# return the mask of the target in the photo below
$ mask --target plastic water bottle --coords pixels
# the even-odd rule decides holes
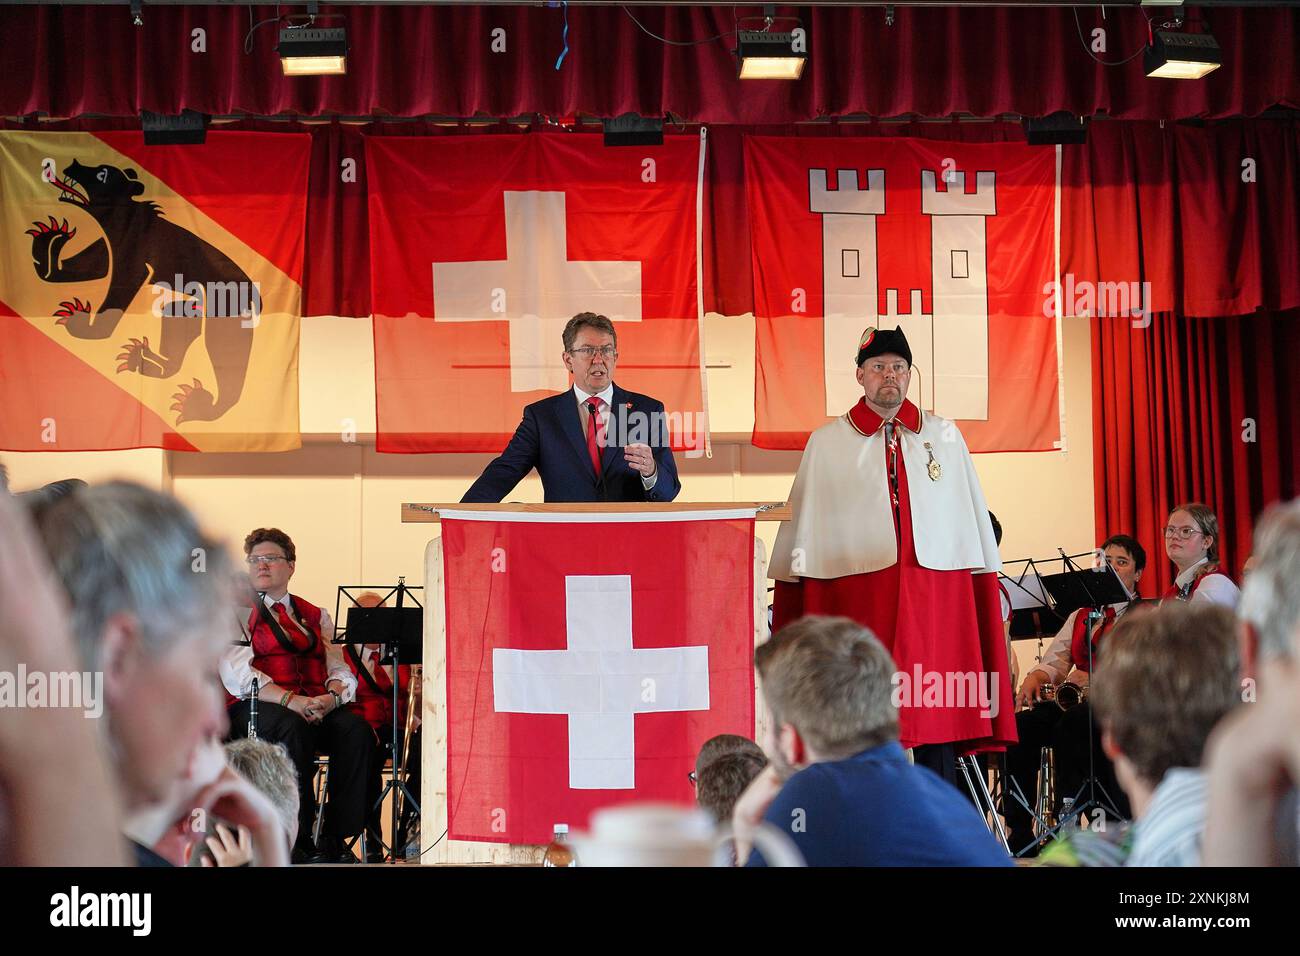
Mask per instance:
[[[542,863],[543,867],[570,867],[577,866],[577,860],[571,846],[568,842],[568,824],[554,824],[553,840],[546,848]]]
[[[1073,807],[1074,801],[1074,797],[1064,797],[1061,802],[1061,810],[1059,818],[1061,822],[1078,829],[1078,820],[1074,818]]]

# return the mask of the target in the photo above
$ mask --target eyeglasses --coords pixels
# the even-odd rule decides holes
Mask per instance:
[[[1197,528],[1189,526],[1176,527],[1174,526],[1167,526],[1162,529],[1165,538],[1175,537],[1184,540],[1188,540],[1195,536],[1203,533]]]
[[[693,786],[697,785],[697,780],[696,775],[694,770],[688,772],[688,779]]]
[[[615,359],[618,353],[616,347],[611,345],[600,347],[585,346],[569,350],[572,355],[578,356],[587,361],[591,361],[597,354],[607,361]]]
[[[250,555],[245,559],[248,566],[268,565],[272,565],[287,561],[287,557],[280,555]]]

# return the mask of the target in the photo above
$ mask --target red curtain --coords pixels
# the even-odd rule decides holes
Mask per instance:
[[[798,12],[809,34],[810,61],[799,83],[739,82],[734,54],[737,14],[758,14],[760,7],[630,7],[646,30],[675,41],[715,41],[673,46],[647,35],[621,7],[459,6],[327,6],[347,27],[350,46],[349,73],[343,77],[283,78],[276,62],[277,25],[268,22],[249,35],[250,23],[275,18],[278,8],[267,5],[144,6],[142,27],[134,27],[125,5],[42,5],[0,6],[0,46],[6,57],[0,76],[0,115],[133,116],[143,109],[174,113],[186,107],[210,114],[499,117],[539,112],[555,117],[616,116],[628,111],[713,123],[782,123],[855,113],[883,116],[1068,112],[1125,119],[1254,115],[1275,106],[1300,107],[1300,12],[1282,8],[1193,8],[1224,49],[1224,67],[1200,82],[1146,79],[1138,52],[1147,39],[1147,19],[1138,9],[1074,10],[1067,8],[898,8],[890,27],[881,8],[779,7],[780,14]],[[1093,55],[1081,42],[1097,28],[1106,30],[1106,51]],[[568,53],[557,70],[566,16]]]
[[[1093,282],[1149,282],[1153,310],[1200,316],[1239,315],[1261,308],[1277,310],[1300,306],[1300,124],[1292,121],[1222,121],[1202,128],[1171,123],[1091,123],[1086,145],[1065,148],[1062,175],[1062,274]]]
[[[1157,313],[1148,329],[1112,319],[1093,320],[1093,416],[1096,527],[1098,541],[1115,532],[1133,533],[1148,552],[1148,567],[1141,589],[1145,596],[1160,596],[1172,582],[1174,570],[1165,553],[1161,530],[1171,508],[1184,501],[1199,500],[1212,507],[1219,519],[1221,560],[1235,578],[1250,553],[1253,524],[1265,505],[1300,495],[1300,310],[1221,318],[1186,318],[1170,313]]]

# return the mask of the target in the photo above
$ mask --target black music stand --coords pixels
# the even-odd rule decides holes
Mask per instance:
[[[421,662],[423,653],[423,607],[412,592],[424,588],[407,586],[402,576],[396,586],[339,586],[336,602],[336,622],[341,621],[339,614],[344,598],[348,599],[346,627],[337,626],[333,643],[346,645],[365,644],[383,645],[379,664],[393,664],[392,697],[392,773],[371,809],[380,807],[390,791],[394,791],[390,822],[393,845],[384,847],[391,862],[397,859],[396,839],[399,829],[399,816],[403,808],[399,799],[409,800],[413,810],[412,820],[420,819],[420,806],[404,782],[406,740],[398,735],[400,665]],[[370,591],[382,594],[382,606],[364,607],[358,604],[353,591]],[[391,598],[395,601],[394,606],[386,606]]]
[[[1043,577],[1043,584],[1053,600],[1056,613],[1064,620],[1074,611],[1087,612],[1085,640],[1090,676],[1093,668],[1093,630],[1102,619],[1105,607],[1115,604],[1127,603],[1131,598],[1112,567],[1106,562],[1095,568],[1080,569],[1062,549],[1061,556],[1069,571]],[[1084,701],[1089,710],[1088,745],[1088,775],[1073,798],[1070,812],[1049,831],[1052,835],[1082,814],[1086,819],[1090,810],[1099,809],[1117,822],[1123,817],[1115,807],[1113,800],[1095,776],[1095,735],[1093,731],[1091,703]],[[1081,805],[1078,801],[1086,791],[1087,797]]]

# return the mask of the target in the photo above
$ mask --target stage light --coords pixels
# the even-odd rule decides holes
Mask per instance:
[[[663,145],[663,119],[647,118],[630,112],[615,118],[602,119],[603,143],[606,147],[627,146]]]
[[[1145,51],[1144,63],[1147,76],[1154,77],[1184,79],[1198,79],[1220,67],[1222,62],[1221,50],[1214,37],[1208,33],[1198,34],[1157,30],[1152,34],[1152,41]]]
[[[202,145],[205,141],[208,117],[204,114],[191,110],[185,110],[178,114],[164,114],[147,111],[141,111],[140,115],[145,145]]]
[[[737,54],[740,58],[739,77],[743,79],[761,79],[796,80],[800,78],[807,59],[806,35],[802,28],[794,32],[738,31]]]
[[[341,75],[346,73],[346,57],[347,51],[346,28],[340,27],[331,28],[301,27],[288,26],[280,28],[278,49],[284,75],[289,76],[320,75]]]
[[[1064,111],[1060,111],[1044,117],[1024,117],[1023,124],[1026,135],[1026,140],[1029,145],[1084,144],[1086,140],[1086,125],[1082,118]]]

